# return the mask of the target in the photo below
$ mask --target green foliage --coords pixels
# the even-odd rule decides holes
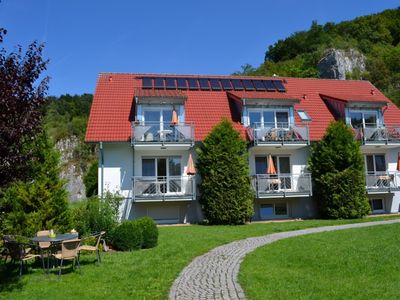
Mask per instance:
[[[85,183],[86,192],[86,196],[89,197],[93,196],[98,195],[98,162],[96,159],[89,168],[83,179],[84,185]]]
[[[198,151],[198,160],[197,167],[202,180],[200,185],[201,197],[201,201],[206,220],[211,224],[242,224],[253,215],[253,201],[254,195],[250,183],[247,155],[246,143],[228,120],[224,120],[213,128],[212,132],[206,137]]]
[[[16,181],[7,188],[0,191],[0,210],[3,212],[0,220],[1,233],[18,234],[31,236],[40,230],[47,229],[55,229],[56,231],[63,232],[69,229],[70,223],[70,217],[68,209],[67,193],[64,187],[65,182],[59,179],[59,156],[52,145],[44,132],[40,133],[29,147],[32,149],[35,160],[29,165],[34,175],[32,181],[28,182]]]
[[[125,221],[116,228],[114,232],[113,240],[113,244],[116,249],[123,251],[129,251],[141,249],[143,241],[142,230],[140,224],[136,221]]]
[[[143,239],[142,248],[152,248],[156,246],[158,241],[158,229],[156,224],[152,218],[148,217],[144,217],[136,220],[136,221],[139,225],[141,227],[142,235]]]
[[[357,218],[362,217],[368,214],[370,209],[366,195],[365,186],[364,163],[359,144],[354,138],[352,130],[345,125],[342,121],[338,121],[331,124],[328,128],[323,138],[320,142],[313,144],[309,161],[309,165],[314,183],[314,196],[320,207],[321,215],[326,218]]]
[[[119,218],[119,209],[122,199],[119,195],[114,195],[110,193],[106,193],[102,201],[98,196],[95,196],[82,201],[71,208],[72,222],[72,227],[80,233],[80,235],[88,235],[94,232],[106,231],[105,239],[109,242],[112,240],[114,230],[118,224]]]
[[[362,73],[356,70],[351,74],[346,79],[368,79],[400,107],[400,87],[398,83],[400,79],[399,55],[400,39],[400,9],[390,9],[377,14],[360,17],[350,21],[342,22],[337,24],[329,22],[324,25],[318,25],[314,20],[309,30],[297,32],[285,39],[277,41],[274,45],[269,46],[266,52],[264,63],[257,68],[242,66],[244,72],[236,72],[240,75],[250,75],[271,76],[275,74],[292,77],[319,77],[319,73],[316,67],[325,49],[331,48],[344,49],[354,48],[362,52],[367,58],[367,73]]]

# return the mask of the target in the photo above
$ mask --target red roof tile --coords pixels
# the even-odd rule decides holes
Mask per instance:
[[[384,113],[385,125],[397,125],[399,121],[400,110],[374,86],[369,81],[352,81],[317,79],[285,78],[245,77],[247,79],[281,79],[285,81],[286,93],[274,92],[227,91],[155,90],[141,90],[142,76],[184,77],[203,78],[241,78],[229,76],[218,76],[141,74],[124,74],[104,73],[99,76],[89,119],[86,135],[86,142],[113,141],[129,141],[131,134],[131,122],[134,118],[134,96],[150,97],[155,96],[187,97],[185,104],[185,121],[194,123],[195,129],[195,140],[202,140],[223,117],[232,121],[235,127],[245,137],[245,130],[241,124],[231,106],[228,93],[238,98],[271,99],[286,99],[300,101],[294,105],[294,109],[301,109],[306,111],[312,119],[310,125],[310,134],[311,140],[317,140],[322,138],[326,128],[334,118],[321,97],[321,95],[346,101],[360,101],[387,102],[388,106]],[[300,120],[296,114],[296,122],[300,123]]]

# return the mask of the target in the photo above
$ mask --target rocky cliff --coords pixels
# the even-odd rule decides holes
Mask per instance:
[[[346,79],[346,74],[351,73],[357,71],[361,73],[365,71],[366,65],[366,57],[361,53],[355,49],[343,50],[331,48],[326,50],[322,58],[319,62],[317,66],[320,73],[320,78],[335,79],[339,79],[343,80]]]
[[[79,162],[75,161],[74,156],[74,150],[79,144],[79,140],[76,136],[72,136],[61,140],[56,143],[56,149],[60,152],[61,172],[60,177],[67,181],[66,189],[69,193],[69,197],[71,201],[76,201],[85,198],[85,186],[83,182],[84,171],[82,169]]]

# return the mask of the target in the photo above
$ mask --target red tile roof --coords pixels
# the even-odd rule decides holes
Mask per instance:
[[[287,91],[283,93],[277,92],[223,91],[179,90],[141,90],[142,76],[147,76],[209,78],[241,78],[229,76],[219,76],[140,74],[127,74],[103,73],[99,76],[89,119],[86,135],[86,142],[113,141],[129,141],[131,136],[131,122],[134,118],[134,96],[186,96],[185,109],[185,122],[193,122],[195,129],[195,140],[203,140],[213,127],[223,118],[231,119],[236,129],[245,137],[245,130],[241,124],[237,114],[232,107],[229,95],[239,98],[270,99],[281,99],[298,100],[293,108],[305,110],[312,119],[310,125],[310,134],[311,140],[317,140],[322,138],[326,128],[334,118],[323,100],[321,95],[345,101],[380,102],[387,102],[388,106],[384,111],[385,125],[398,125],[399,121],[400,111],[393,103],[368,81],[313,79],[291,78],[245,77],[245,79],[283,79]],[[300,123],[300,120],[296,114],[296,122]]]

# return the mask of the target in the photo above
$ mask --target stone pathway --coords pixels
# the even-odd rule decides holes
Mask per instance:
[[[245,299],[244,293],[237,280],[240,264],[246,255],[250,252],[261,246],[272,243],[278,240],[307,234],[373,226],[387,224],[400,223],[400,219],[395,220],[379,221],[332,226],[328,226],[270,234],[265,236],[248,238],[243,240],[236,241],[216,248],[205,254],[196,258],[184,269],[176,280],[171,288],[169,298],[186,300],[193,299]]]

